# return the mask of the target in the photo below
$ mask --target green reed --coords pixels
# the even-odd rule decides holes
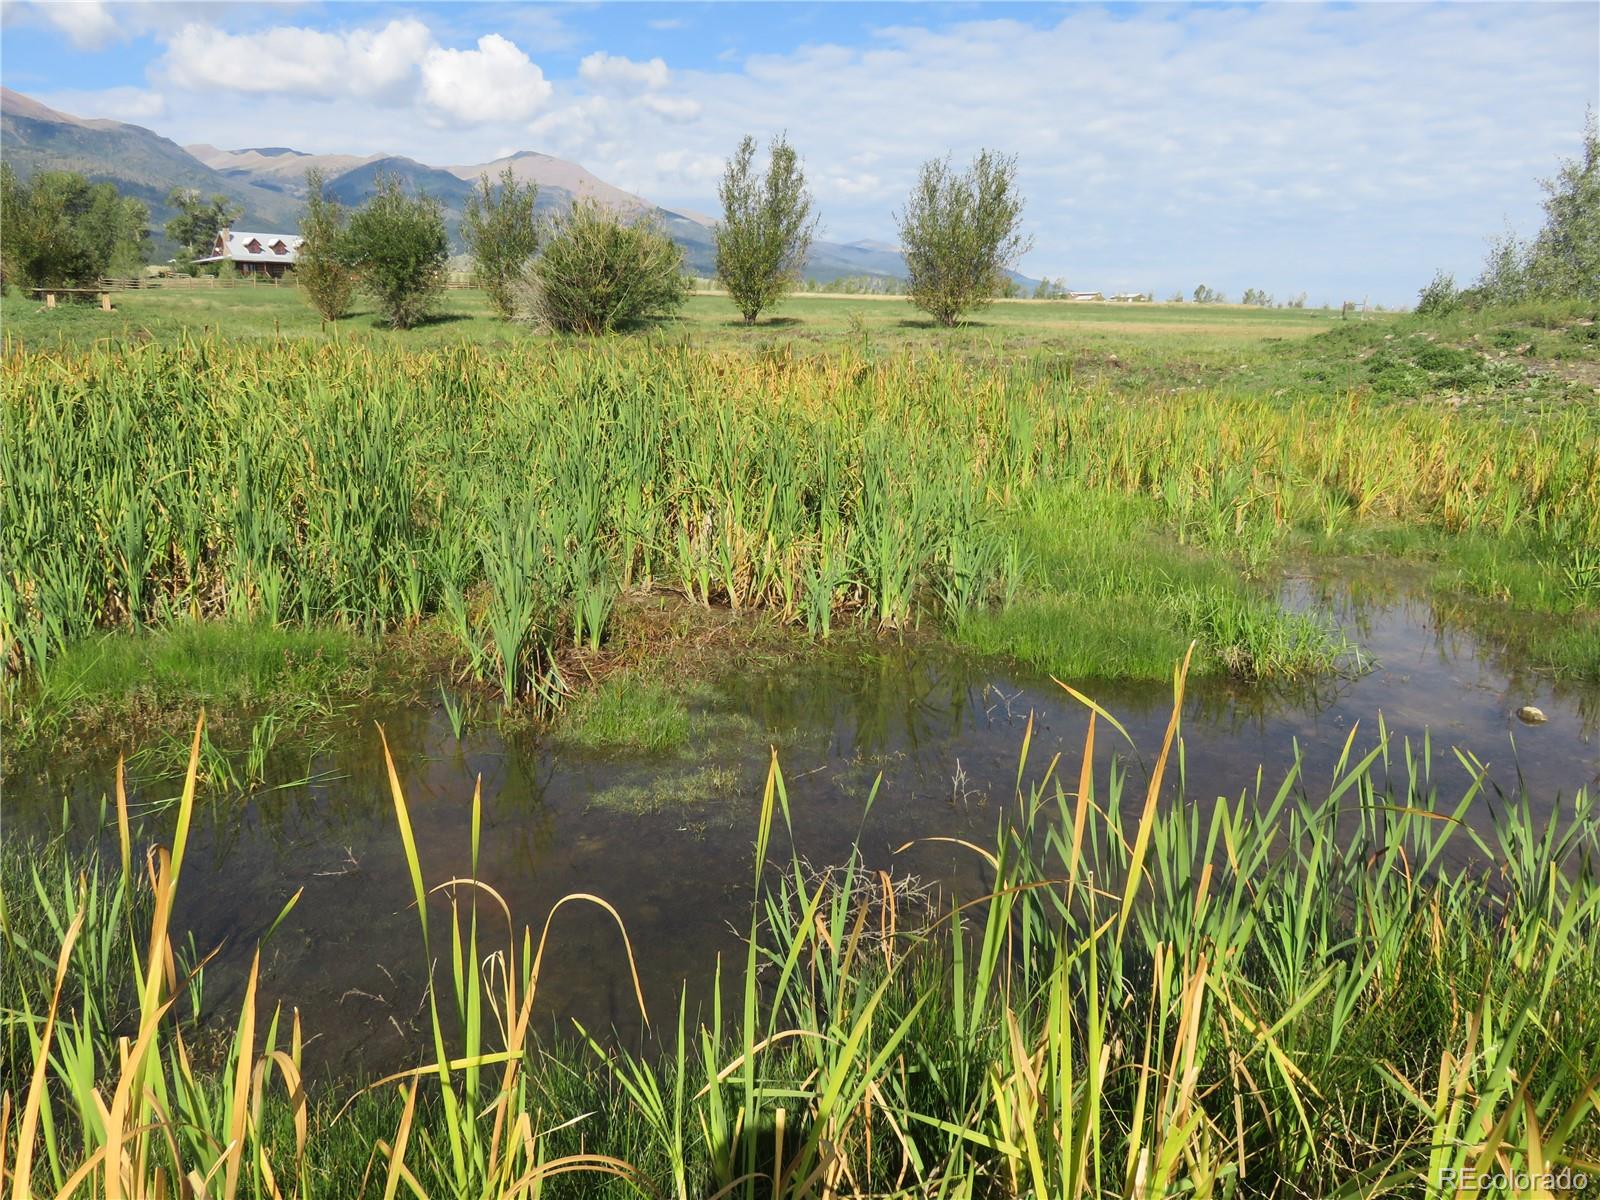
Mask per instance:
[[[107,347],[81,353],[6,352],[0,454],[0,629],[16,666],[35,671],[96,629],[131,629],[191,617],[338,625],[365,632],[444,613],[469,670],[495,681],[506,698],[556,702],[566,689],[554,662],[562,645],[602,646],[621,590],[667,585],[703,603],[766,608],[823,636],[842,618],[892,628],[1005,605],[1027,568],[1009,523],[1043,489],[1149,500],[1178,539],[1261,565],[1293,530],[1335,530],[1354,522],[1403,522],[1455,533],[1534,536],[1581,603],[1592,605],[1588,561],[1600,539],[1600,417],[1575,406],[1509,420],[1430,408],[1194,392],[1142,402],[1082,387],[1030,363],[980,364],[910,354],[871,360],[852,347],[812,357],[705,350],[655,341],[593,348],[538,344],[489,350],[466,345],[431,351],[295,342],[263,347],[190,339],[173,346]]]

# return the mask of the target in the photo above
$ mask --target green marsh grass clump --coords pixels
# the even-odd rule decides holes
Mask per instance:
[[[1192,667],[1199,673],[1228,673],[1247,678],[1284,678],[1360,667],[1359,654],[1336,629],[1310,614],[1286,611],[1260,582],[1248,579],[1228,557],[1163,536],[1158,501],[1136,495],[1042,487],[1016,516],[1012,528],[1025,567],[1019,592],[1005,606],[973,607],[954,614],[955,638],[981,652],[1003,655],[1044,672],[1078,678],[1161,678],[1192,641],[1200,646]]]
[[[26,705],[19,706],[11,733],[15,744],[28,744],[53,734],[70,715],[90,716],[110,725],[144,727],[176,709],[203,705],[269,721],[282,721],[329,703],[332,698],[370,680],[372,647],[361,635],[339,628],[270,625],[250,620],[197,621],[180,615],[166,624],[147,626],[131,633],[95,632],[73,642],[43,665]]]
[[[165,970],[195,793],[199,732],[171,843],[148,882],[132,869],[123,805],[121,872],[69,889],[66,921],[7,920],[8,955],[28,928],[30,966],[4,983],[5,1027],[29,1047],[7,1085],[3,1151],[19,1195],[178,1195],[183,1180],[211,1180],[210,1196],[453,1196],[856,1197],[1092,1197],[1436,1194],[1443,1171],[1595,1171],[1600,1154],[1600,1018],[1590,1000],[1600,983],[1600,815],[1586,791],[1537,810],[1533,797],[1490,795],[1477,760],[1461,755],[1474,782],[1448,798],[1435,787],[1431,746],[1353,729],[1331,779],[1248,780],[1236,798],[1182,796],[1181,670],[1169,729],[1144,781],[1096,765],[1096,740],[1121,725],[1094,704],[1080,762],[1031,763],[1025,736],[1017,786],[990,839],[958,843],[982,862],[991,882],[977,895],[932,897],[857,853],[820,872],[796,848],[783,774],[774,758],[762,791],[744,952],[720,965],[708,1009],[646,1013],[625,917],[598,895],[572,894],[523,929],[477,866],[482,801],[473,796],[469,874],[437,880],[422,859],[397,775],[390,776],[397,831],[416,903],[420,962],[443,960],[423,996],[428,1042],[415,1067],[360,1089],[304,1078],[300,1021],[258,1005],[259,956],[218,1069],[196,1067],[179,993],[185,974]],[[569,905],[597,906],[616,923],[615,959],[654,1038],[647,1053],[579,1029],[576,1043],[541,1042],[532,1034],[542,958]],[[134,925],[97,901],[107,888],[147,888],[153,916]],[[134,999],[126,1039],[115,1043],[95,1002],[124,988]],[[37,903],[26,878],[0,871],[6,913]]]
[[[575,745],[597,748],[625,748],[656,753],[679,750],[688,740],[694,720],[689,706],[696,697],[695,689],[676,688],[661,680],[639,677],[629,672],[619,672],[575,700],[561,716],[560,738]]]

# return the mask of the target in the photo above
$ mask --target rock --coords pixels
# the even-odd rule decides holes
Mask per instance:
[[[1526,724],[1533,725],[1545,723],[1547,718],[1543,711],[1534,705],[1524,705],[1516,711],[1517,718]]]

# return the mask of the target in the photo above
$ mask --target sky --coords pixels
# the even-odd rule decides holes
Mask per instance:
[[[408,156],[435,165],[482,162],[521,149],[576,160],[603,179],[663,205],[715,214],[717,176],[741,137],[786,135],[803,156],[826,239],[893,241],[895,217],[923,160],[948,154],[963,163],[983,147],[1016,155],[1031,249],[1020,268],[1087,290],[1189,292],[1200,282],[1236,297],[1247,287],[1318,301],[1408,304],[1437,267],[1474,277],[1491,235],[1538,228],[1542,179],[1579,150],[1586,106],[1600,106],[1600,3],[976,4],[864,3],[269,3],[4,0],[0,74],[6,85],[74,115],[132,121],[186,144]]]

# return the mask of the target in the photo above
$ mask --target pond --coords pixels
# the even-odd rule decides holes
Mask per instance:
[[[803,662],[734,678],[703,704],[690,750],[676,755],[585,754],[473,727],[458,741],[443,709],[365,712],[336,746],[296,759],[291,747],[273,754],[268,778],[313,780],[202,808],[183,877],[178,916],[201,948],[223,947],[206,971],[207,1007],[234,1013],[249,953],[296,888],[305,894],[263,949],[263,997],[299,1007],[308,1034],[307,1059],[322,1070],[368,1074],[414,1064],[427,1049],[423,952],[375,720],[392,745],[430,884],[470,873],[471,795],[481,777],[483,821],[478,875],[504,896],[518,925],[538,933],[553,903],[571,892],[595,893],[614,904],[627,927],[653,1019],[669,1016],[687,977],[693,1004],[704,999],[719,954],[738,971],[752,888],[752,844],[772,748],[785,776],[798,852],[818,866],[842,862],[858,842],[867,866],[911,874],[946,894],[982,895],[983,860],[943,837],[989,841],[1012,802],[1027,721],[1035,721],[1026,775],[1036,780],[1056,753],[1076,773],[1088,710],[1052,680],[1027,677],[928,643],[882,643],[869,652],[820,651]],[[1380,713],[1393,739],[1392,767],[1404,787],[1404,738],[1420,755],[1425,731],[1431,742],[1432,783],[1444,805],[1462,796],[1472,777],[1454,749],[1472,752],[1487,766],[1487,785],[1475,803],[1478,819],[1522,780],[1538,813],[1600,779],[1600,688],[1559,686],[1519,668],[1401,584],[1362,589],[1347,582],[1298,578],[1285,584],[1285,603],[1329,613],[1370,658],[1369,670],[1294,688],[1205,680],[1190,685],[1183,711],[1182,791],[1192,804],[1254,791],[1274,792],[1300,752],[1302,787],[1325,789],[1353,728],[1358,754],[1376,744]],[[556,919],[535,1016],[541,1028],[570,1035],[573,1020],[632,1039],[641,1029],[624,949],[615,925],[596,907],[568,905]],[[72,756],[24,755],[6,783],[7,832],[69,825],[76,835],[105,837],[99,805],[113,778],[114,750]],[[1126,725],[1137,753],[1102,723],[1096,753],[1122,758],[1136,780],[1158,750],[1171,708],[1171,686],[1074,682]],[[132,799],[144,806],[173,794],[173,779],[138,780]],[[171,820],[157,812],[144,834],[160,837]],[[1516,713],[1534,704],[1548,719],[1528,725]]]

